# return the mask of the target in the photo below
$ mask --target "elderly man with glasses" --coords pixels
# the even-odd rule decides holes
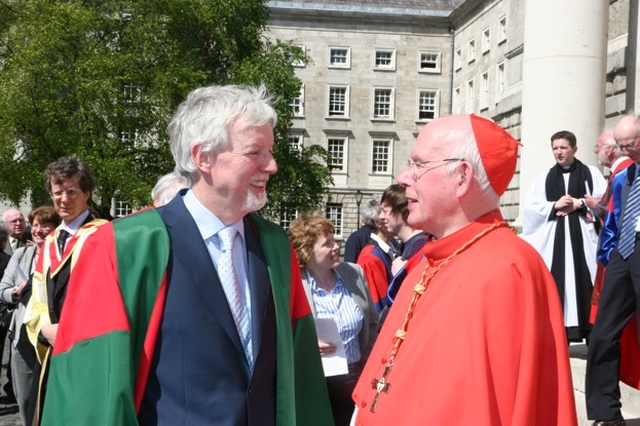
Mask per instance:
[[[9,231],[9,239],[4,249],[5,253],[12,255],[17,248],[22,247],[26,244],[27,240],[30,236],[25,233],[26,229],[26,222],[23,213],[17,209],[11,208],[3,213],[2,220],[8,225]]]
[[[640,389],[640,351],[638,347],[638,327],[637,313],[640,309],[640,251],[636,241],[640,238],[640,179],[637,174],[640,169],[640,118],[633,114],[622,118],[614,129],[614,137],[623,153],[633,160],[632,164],[615,175],[611,189],[611,196],[600,239],[598,258],[606,268],[602,290],[587,356],[587,368],[585,377],[587,414],[590,419],[595,419],[594,426],[621,426],[625,424],[621,411],[619,380]]]
[[[577,424],[567,344],[564,334],[561,309],[553,280],[543,261],[533,248],[515,235],[503,218],[498,208],[499,199],[508,187],[516,168],[518,144],[506,131],[487,119],[472,115],[439,118],[423,127],[411,152],[411,162],[396,179],[406,190],[409,213],[408,224],[437,238],[425,245],[399,291],[353,394],[358,409],[355,425],[403,424],[420,425],[560,425],[573,426]]]

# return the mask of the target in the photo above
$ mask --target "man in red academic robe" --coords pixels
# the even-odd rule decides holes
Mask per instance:
[[[543,261],[534,249],[514,234],[503,220],[497,206],[515,171],[518,143],[506,132],[491,121],[472,115],[440,118],[425,126],[418,137],[407,166],[397,179],[406,189],[409,206],[409,224],[437,237],[423,248],[424,259],[411,270],[399,292],[353,395],[358,411],[355,423],[359,425],[394,424],[400,417],[402,424],[501,425],[577,425],[568,351],[560,302],[554,282]]]

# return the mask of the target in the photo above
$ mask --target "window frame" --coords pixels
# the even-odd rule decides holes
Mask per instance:
[[[290,148],[291,149],[296,151],[301,152],[304,146],[304,134],[301,132],[292,132],[287,135],[287,142]]]
[[[476,57],[476,52],[475,37],[469,40],[468,44],[468,48],[469,54],[468,63],[472,63],[475,61]]]
[[[295,118],[304,118],[305,116],[304,100],[305,96],[305,85],[306,84],[302,83],[297,97],[292,98],[289,105],[292,110],[293,116]],[[296,104],[296,100],[298,103],[300,104]],[[296,112],[296,108],[299,110]]]
[[[455,114],[461,114],[461,86],[457,86],[454,90],[452,98],[452,113]]]
[[[338,85],[332,84],[327,86],[327,99],[326,118],[333,119],[348,119],[350,116],[349,112],[350,102],[350,85]],[[331,113],[332,99],[332,90],[336,89],[344,89],[344,114]]]
[[[116,199],[114,205],[114,217],[117,218],[123,217],[128,215],[134,212],[135,211],[128,202],[121,200]]]
[[[439,105],[440,91],[436,89],[417,89],[417,109],[418,115],[416,121],[421,122],[428,122],[435,119],[439,117]],[[424,118],[420,117],[422,110],[422,94],[428,92],[433,94],[433,117],[429,118]]]
[[[298,60],[293,60],[292,62],[291,60],[291,65],[295,68],[304,68],[306,67],[306,63],[302,61]],[[292,44],[296,47],[299,47],[306,56],[306,45],[304,44]]]
[[[466,106],[467,111],[466,112],[467,114],[471,114],[475,112],[475,82],[473,78],[472,78],[468,80],[467,81],[467,99],[466,97],[467,102]]]
[[[325,217],[333,223],[334,227],[334,237],[342,237],[343,233],[344,219],[344,207],[342,203],[327,202],[325,205]]]
[[[373,69],[376,71],[396,71],[396,53],[395,49],[374,48],[373,63]],[[377,64],[378,56],[377,58],[378,53],[391,53],[390,65],[385,66],[381,66]]]
[[[503,15],[503,16],[499,18],[499,27],[498,44],[501,44],[507,41],[507,19],[506,15]]]
[[[328,57],[328,68],[337,69],[351,69],[351,51],[349,47],[337,46],[329,46]],[[345,58],[345,63],[332,62],[334,57],[333,52],[338,50],[342,51],[343,49],[346,53]]]
[[[490,27],[486,27],[482,32],[482,52],[483,54],[487,54],[490,50],[491,46],[491,32]]]
[[[372,175],[379,176],[388,176],[393,174],[393,138],[375,136],[371,138],[371,156],[370,171]],[[382,159],[378,158],[380,154],[376,147],[377,143],[382,143],[386,144],[386,159]],[[377,170],[377,165],[384,163],[386,170]]]
[[[480,109],[481,111],[489,108],[489,71],[485,70],[481,75],[481,79],[480,96],[481,94],[480,103]]]
[[[395,89],[392,87],[372,87],[372,120],[395,120]],[[378,106],[378,92],[382,91],[388,91],[388,103],[387,107],[388,111],[388,115],[381,115],[376,113]],[[384,105],[381,102],[380,105]]]
[[[328,135],[326,138],[327,151],[329,155],[330,161],[327,165],[332,174],[343,174],[347,173],[348,159],[348,150],[349,138],[348,136],[334,135]],[[333,161],[334,159],[333,154],[332,141],[341,142],[340,144],[335,144],[335,146],[340,146],[340,156],[335,158],[340,158],[340,164],[338,169]]]
[[[280,212],[278,219],[280,225],[283,229],[287,230],[289,227],[291,222],[298,217],[299,213],[297,209],[290,209],[283,205]]]
[[[496,103],[498,103],[503,97],[506,85],[506,62],[502,61],[496,65],[496,69],[495,96]]]
[[[425,50],[419,50],[418,53],[418,73],[424,73],[437,74],[441,73],[441,52]],[[423,61],[423,55],[435,55],[434,68],[429,68],[421,66],[427,61]]]

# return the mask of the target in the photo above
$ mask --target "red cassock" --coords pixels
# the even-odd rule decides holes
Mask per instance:
[[[422,250],[426,258],[413,268],[402,286],[353,394],[358,410],[357,425],[401,424],[406,425],[577,425],[569,357],[560,302],[554,281],[538,253],[505,226],[492,230],[451,259],[430,282],[415,308],[407,329],[407,335],[386,378],[386,386],[379,393],[374,383],[381,378],[391,351],[395,333],[405,319],[408,306],[425,267],[433,268],[443,262],[466,243],[495,223],[503,221],[499,211],[495,210],[450,236],[430,242]],[[378,392],[375,413],[370,408]]]

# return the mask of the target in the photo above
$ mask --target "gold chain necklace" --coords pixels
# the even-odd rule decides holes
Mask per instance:
[[[419,281],[414,288],[414,292],[406,314],[401,326],[396,332],[394,336],[393,345],[390,356],[385,366],[381,379],[372,379],[372,387],[376,392],[370,408],[370,412],[374,413],[379,399],[382,392],[387,393],[391,384],[386,380],[394,364],[395,358],[399,351],[402,344],[406,338],[408,333],[407,331],[410,320],[412,319],[415,307],[418,301],[425,292],[434,276],[446,265],[458,255],[488,233],[500,227],[508,227],[507,223],[502,221],[493,224],[479,233],[455,251],[437,266],[431,269],[431,273],[427,276],[429,269],[429,264],[427,263]]]

